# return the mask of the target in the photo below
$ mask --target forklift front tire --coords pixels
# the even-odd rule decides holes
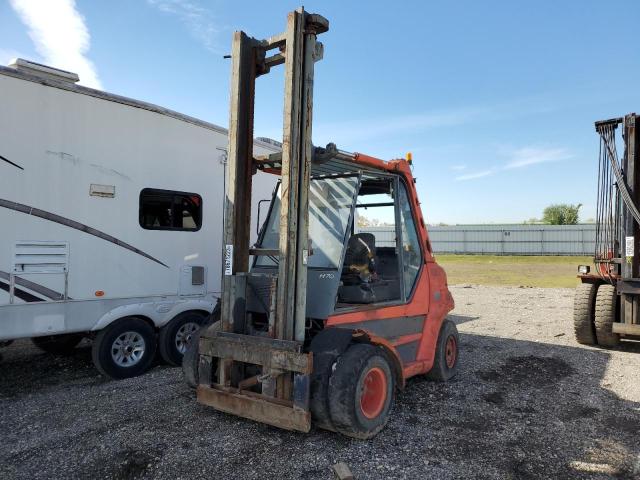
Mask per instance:
[[[370,439],[383,429],[387,422],[394,403],[395,387],[396,382],[391,365],[385,353],[378,347],[367,344],[353,344],[337,360],[334,371],[329,381],[329,407],[332,423],[336,431],[350,437],[361,439]]]
[[[182,359],[182,367],[185,383],[191,388],[196,388],[199,383],[199,340],[201,335],[205,330],[218,331],[221,327],[221,323],[218,321],[209,326],[203,326],[193,334]],[[213,365],[213,370],[215,370],[215,365]]]
[[[154,359],[157,346],[156,334],[154,328],[142,319],[134,317],[125,317],[107,326],[96,335],[92,348],[92,357],[94,365],[103,374],[113,379],[123,379],[137,376],[145,372],[150,366]]]
[[[613,324],[616,320],[617,316],[617,294],[614,285],[604,284],[599,287],[596,295],[595,310],[595,331],[598,345],[605,347],[614,347],[619,344],[620,338],[618,334],[612,332],[612,328]]]
[[[447,381],[456,375],[457,371],[459,356],[459,335],[455,323],[449,319],[445,319],[441,327],[438,338],[434,362],[432,369],[428,372],[427,377],[432,380],[443,382]]]

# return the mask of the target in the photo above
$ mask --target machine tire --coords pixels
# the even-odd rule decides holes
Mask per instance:
[[[209,316],[207,318],[205,325],[212,325],[217,322],[220,321],[221,317],[221,301],[219,298],[213,310]]]
[[[599,287],[596,295],[595,308],[595,331],[598,345],[605,347],[614,347],[618,345],[620,340],[620,336],[612,331],[612,326],[617,317],[617,294],[614,285],[604,284]]]
[[[332,373],[332,369],[338,357],[337,354],[329,352],[323,352],[316,354],[314,352],[313,363],[313,371],[311,375],[310,388],[310,400],[309,402],[313,420],[317,427],[334,431],[335,429],[332,424],[328,401],[329,381]]]
[[[86,335],[83,333],[73,333],[71,334],[66,334],[35,337],[31,338],[32,343],[40,349],[45,352],[58,355],[68,355],[72,353],[75,348]]]
[[[594,321],[596,296],[599,285],[598,283],[582,283],[576,287],[574,295],[574,311],[573,313],[575,338],[578,343],[586,345],[595,345],[597,342]]]
[[[92,353],[93,363],[101,373],[113,379],[123,379],[137,376],[145,372],[153,362],[157,347],[156,334],[154,328],[142,319],[134,317],[125,317],[107,326],[97,334],[93,342]]]
[[[206,321],[208,317],[198,312],[188,311],[178,315],[161,328],[158,337],[158,349],[161,357],[167,364],[179,367],[182,363],[183,356],[193,336],[201,327]]]
[[[433,366],[427,374],[427,378],[436,381],[445,382],[454,377],[457,373],[459,358],[459,335],[455,323],[449,319],[445,319],[440,329]]]
[[[332,424],[338,432],[350,437],[361,439],[370,439],[383,429],[387,422],[394,403],[395,387],[396,382],[391,364],[385,352],[380,348],[367,344],[353,344],[337,359],[333,373],[329,379],[328,401]]]
[[[206,326],[202,327],[192,336],[190,344],[187,347],[182,359],[182,367],[185,383],[190,387],[195,389],[199,382],[199,349],[198,351],[200,335],[207,329],[212,329],[209,331],[219,331],[221,327],[221,323],[217,321],[210,326]],[[211,368],[215,368],[214,364]]]

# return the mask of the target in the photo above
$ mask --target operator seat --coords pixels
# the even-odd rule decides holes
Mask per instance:
[[[376,273],[375,236],[370,233],[359,233],[351,236],[348,242],[341,275],[341,285],[338,290],[338,301],[342,303],[371,303],[375,302],[375,295],[371,287],[371,282],[375,280]]]

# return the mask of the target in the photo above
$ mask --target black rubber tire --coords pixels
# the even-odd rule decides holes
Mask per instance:
[[[325,352],[314,353],[313,360],[313,371],[311,375],[310,388],[310,399],[309,403],[312,416],[314,422],[317,427],[329,430],[335,431],[331,418],[328,401],[329,381],[332,373],[333,367],[338,357],[337,353]]]
[[[169,322],[161,328],[158,337],[158,350],[163,361],[170,365],[178,366],[182,365],[183,355],[176,344],[176,336],[180,328],[187,324],[197,324],[200,328],[206,321],[208,317],[207,315],[199,312],[190,311],[179,314]]]
[[[31,338],[32,343],[40,349],[48,353],[59,355],[68,355],[72,353],[75,348],[86,335],[83,333],[73,333],[71,334],[66,334],[36,337]]]
[[[428,379],[436,381],[445,382],[454,377],[457,373],[458,368],[460,347],[459,336],[455,323],[449,319],[445,319],[442,325],[439,333],[433,367],[427,374]],[[450,338],[455,342],[455,355],[453,365],[447,365],[448,342]]]
[[[597,283],[581,283],[576,288],[574,295],[574,309],[573,313],[575,338],[578,343],[586,345],[595,345],[597,342],[594,321],[596,296],[599,284]]]
[[[618,345],[620,341],[620,336],[612,331],[613,324],[617,319],[617,309],[618,297],[614,286],[608,284],[604,284],[599,287],[596,295],[594,323],[596,336],[598,345],[605,347],[614,347]]]
[[[151,365],[154,359],[157,347],[157,343],[156,334],[154,328],[145,321],[139,318],[133,317],[125,317],[107,326],[97,334],[94,340],[92,348],[92,360],[97,369],[104,375],[114,379],[123,379],[137,376],[145,372]],[[145,349],[142,358],[136,363],[130,366],[120,366],[112,359],[111,349],[114,342],[118,337],[127,332],[134,332],[139,334],[145,342]]]
[[[184,353],[182,361],[182,367],[185,383],[190,387],[195,389],[199,382],[199,351],[198,349],[200,337],[205,330],[214,331],[219,331],[221,327],[221,323],[218,321],[209,326],[202,326],[192,337],[191,342]],[[213,359],[212,366],[213,371],[217,366],[217,361]]]
[[[218,299],[216,304],[214,307],[213,311],[209,315],[205,324],[206,325],[212,325],[217,322],[220,321],[221,317],[221,299]]]
[[[385,352],[379,347],[367,344],[353,344],[337,359],[334,370],[329,380],[328,401],[332,424],[337,431],[347,436],[360,439],[370,439],[383,429],[387,422],[394,403],[396,380],[393,373],[393,369]],[[360,401],[364,386],[365,377],[374,368],[381,370],[384,374],[386,382],[386,394],[381,411],[373,418],[367,418],[362,410]]]

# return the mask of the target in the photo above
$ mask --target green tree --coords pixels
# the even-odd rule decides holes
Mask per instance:
[[[554,204],[545,208],[543,212],[543,222],[547,224],[558,225],[574,225],[578,223],[579,217],[579,210],[582,204],[573,205],[571,204]]]

